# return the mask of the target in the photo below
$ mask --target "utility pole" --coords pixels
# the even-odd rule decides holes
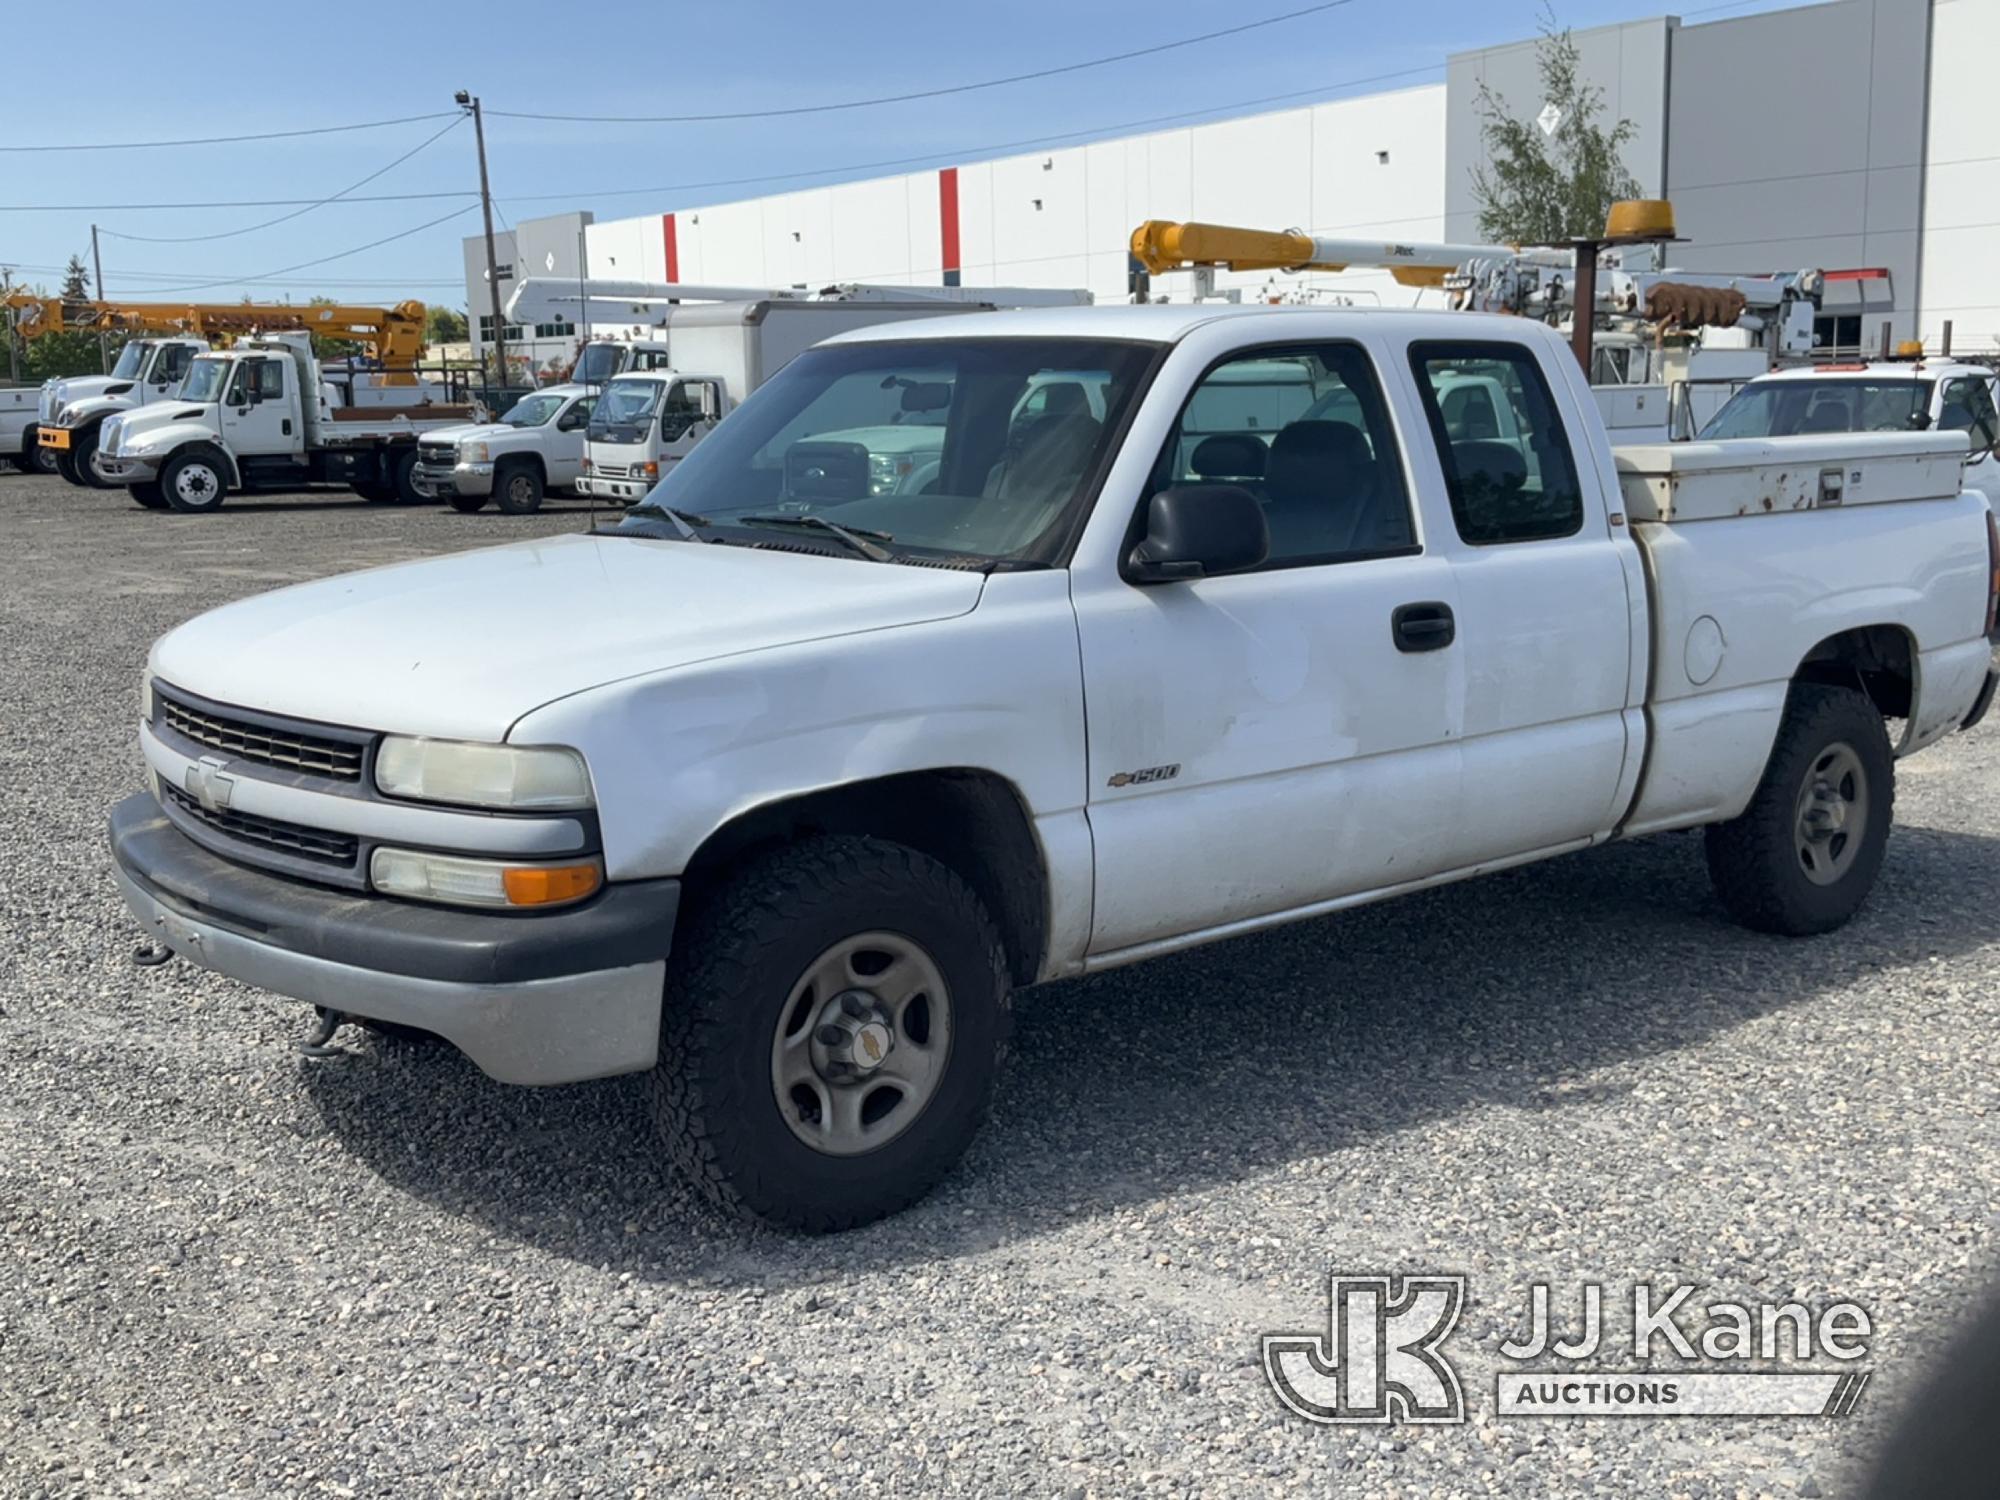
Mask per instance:
[[[506,388],[508,378],[505,357],[505,328],[493,224],[492,202],[483,132],[483,118],[479,98],[462,89],[454,95],[456,104],[470,112],[474,123],[479,164],[486,257],[492,321],[492,343],[500,390]]]
[[[7,339],[10,375],[10,384],[20,385],[20,343],[16,329],[17,314],[11,309],[7,309],[4,314],[6,321],[5,331]],[[14,286],[11,267],[0,267],[0,294],[11,295]]]
[[[97,299],[100,303],[105,301],[99,245],[98,228],[94,223],[91,227],[92,247]],[[98,328],[98,339],[102,374],[108,374],[110,365],[106,335],[100,321]]]

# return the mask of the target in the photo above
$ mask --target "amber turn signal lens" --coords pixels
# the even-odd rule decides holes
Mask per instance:
[[[534,906],[573,902],[593,894],[601,882],[601,871],[593,863],[572,866],[511,868],[504,870],[503,882],[509,905]]]

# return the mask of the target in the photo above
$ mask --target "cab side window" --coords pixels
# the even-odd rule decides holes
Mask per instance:
[[[1420,342],[1411,346],[1410,359],[1442,467],[1458,534],[1467,544],[1490,545],[1567,537],[1581,530],[1583,515],[1581,486],[1561,415],[1533,354],[1526,346],[1487,342]]]
[[[1334,563],[1419,551],[1400,456],[1375,371],[1363,349],[1346,343],[1257,350],[1225,361],[1209,371],[1188,399],[1155,468],[1154,491],[1177,485],[1230,484],[1249,490],[1262,505],[1271,541],[1265,570]]]
[[[176,383],[184,378],[192,362],[193,350],[185,345],[169,345],[163,352],[155,377],[156,381],[163,384]]]
[[[282,397],[284,393],[283,362],[275,359],[265,359],[256,362],[256,376],[257,388],[262,399],[267,401]]]
[[[1964,377],[1948,382],[1945,387],[1937,427],[1941,430],[1967,431],[1972,452],[1979,453],[1991,448],[2000,437],[2000,413],[1996,408],[1990,381],[1974,377]]]
[[[662,404],[660,420],[662,440],[673,441],[684,435],[692,426],[703,418],[703,392],[708,382],[688,380],[675,383],[670,389]]]

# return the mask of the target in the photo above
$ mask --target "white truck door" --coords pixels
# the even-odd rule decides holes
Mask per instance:
[[[1596,416],[1594,404],[1575,400],[1574,369],[1546,363],[1570,357],[1553,341],[1415,341],[1408,349],[1408,371],[1432,439],[1419,471],[1436,462],[1449,503],[1449,535],[1434,540],[1450,554],[1455,574],[1464,667],[1464,796],[1455,841],[1462,865],[1507,858],[1602,835],[1611,827],[1625,774],[1633,703],[1633,610],[1628,533],[1607,519],[1620,506],[1581,435]],[[1453,422],[1452,397],[1475,382],[1503,408],[1497,434]]]
[[[299,449],[296,404],[288,400],[290,360],[273,357],[249,357],[238,360],[222,403],[222,435],[229,448],[239,456],[283,454]]]
[[[1374,352],[1350,340],[1232,350],[1208,370],[1184,404],[1156,458],[1133,526],[1142,526],[1148,497],[1173,484],[1230,483],[1249,489],[1263,503],[1272,540],[1267,563],[1252,572],[1141,586],[1104,568],[1072,572],[1084,672],[1088,741],[1088,805],[1097,873],[1091,952],[1104,954],[1423,878],[1455,864],[1465,649],[1452,635],[1457,596],[1450,563],[1424,547]],[[1278,358],[1306,360],[1318,373],[1319,398],[1277,429],[1222,430],[1245,364]]]
[[[660,448],[659,461],[661,477],[713,428],[721,413],[721,390],[718,382],[704,379],[687,379],[674,382],[663,401],[660,416]]]
[[[1979,492],[1992,506],[2000,497],[2000,461],[1994,457],[1993,446],[2000,438],[2000,411],[1996,411],[1993,377],[1960,377],[1944,382],[1938,397],[1936,424],[1939,429],[1967,431],[1972,456],[1965,467],[1964,488]]]
[[[577,398],[556,417],[543,451],[549,486],[573,488],[580,476],[585,447],[585,430],[596,399],[595,395],[587,394]]]

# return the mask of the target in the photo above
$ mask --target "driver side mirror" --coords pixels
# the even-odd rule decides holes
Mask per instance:
[[[1149,502],[1145,532],[1127,559],[1127,577],[1135,583],[1148,584],[1186,580],[1244,571],[1262,565],[1269,553],[1269,530],[1261,505],[1246,488],[1226,484],[1178,485],[1155,494]]]
[[[715,385],[706,383],[697,387],[700,400],[701,420],[713,422],[720,419],[720,400],[718,391]]]

